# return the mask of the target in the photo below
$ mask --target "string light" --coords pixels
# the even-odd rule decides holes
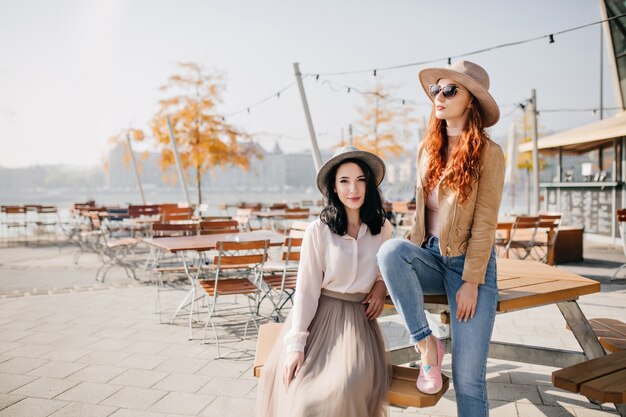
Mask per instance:
[[[240,113],[245,112],[250,114],[252,109],[272,99],[280,99],[280,95],[294,86],[295,82],[290,83],[290,84],[276,92],[260,100],[253,104],[243,107],[238,110],[224,116],[229,118]],[[304,75],[301,79],[305,79],[308,76]]]
[[[477,50],[472,51],[458,55],[451,56],[398,65],[383,67],[378,67],[374,70],[374,77],[380,71],[387,71],[431,64],[447,60],[449,66],[453,58],[461,58],[507,47],[515,46],[548,38],[550,43],[554,43],[554,36],[563,34],[606,22],[626,16],[626,12],[617,16],[567,29],[549,34],[526,39],[518,41],[501,44]],[[320,73],[317,75],[328,76],[334,76],[372,72],[372,69],[362,69],[364,70],[341,71],[335,72]]]

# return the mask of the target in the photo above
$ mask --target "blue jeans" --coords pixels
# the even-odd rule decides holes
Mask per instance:
[[[403,318],[412,342],[416,343],[431,334],[424,310],[424,294],[446,294],[450,308],[452,351],[452,376],[456,395],[458,416],[467,417],[489,416],[486,383],[486,368],[487,356],[494,323],[498,297],[495,251],[492,250],[487,269],[484,284],[479,286],[477,304],[474,317],[464,322],[456,320],[456,293],[464,282],[461,277],[463,272],[465,256],[446,257],[440,254],[438,238],[430,236],[421,248],[406,239],[392,239],[385,242],[378,251],[377,257],[378,265],[395,306]]]

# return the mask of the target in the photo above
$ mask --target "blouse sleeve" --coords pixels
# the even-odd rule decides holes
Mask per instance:
[[[389,221],[390,220],[385,220],[385,222],[381,230],[382,237],[381,241],[381,245],[386,241],[390,239],[392,235],[393,227]],[[376,271],[377,275],[376,276],[376,280],[374,281],[383,281],[383,278],[377,265]]]
[[[291,328],[284,337],[283,341],[288,352],[296,351],[303,352],[306,344],[306,340],[309,334],[308,328],[317,310],[322,285],[323,273],[322,260],[320,256],[319,238],[316,227],[316,223],[314,223],[306,229],[302,242],[299,266],[297,276]]]

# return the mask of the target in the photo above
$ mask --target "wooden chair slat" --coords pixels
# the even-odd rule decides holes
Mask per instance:
[[[216,248],[221,248],[228,251],[235,250],[247,250],[262,249],[267,246],[269,248],[269,241],[265,240],[255,240],[257,241],[235,242],[230,241],[216,242]]]
[[[222,256],[220,261],[220,265],[229,266],[236,265],[240,265],[244,266],[258,264],[264,262],[264,256],[261,254],[256,254],[252,255],[242,255],[226,256]],[[217,255],[214,259],[214,262],[217,263],[218,261]]]

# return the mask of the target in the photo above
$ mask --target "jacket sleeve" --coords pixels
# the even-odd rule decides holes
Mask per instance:
[[[303,238],[301,249],[300,261],[297,276],[291,328],[284,337],[283,341],[288,352],[296,351],[304,352],[307,338],[309,334],[308,328],[317,310],[323,279],[323,269],[318,236],[319,231],[316,227],[316,222],[313,222],[307,229]]]
[[[484,283],[487,266],[495,239],[499,211],[503,190],[505,164],[504,155],[501,149],[497,144],[489,142],[483,160],[483,164],[477,186],[477,193],[470,238],[468,244],[462,279],[465,281],[480,284]]]

